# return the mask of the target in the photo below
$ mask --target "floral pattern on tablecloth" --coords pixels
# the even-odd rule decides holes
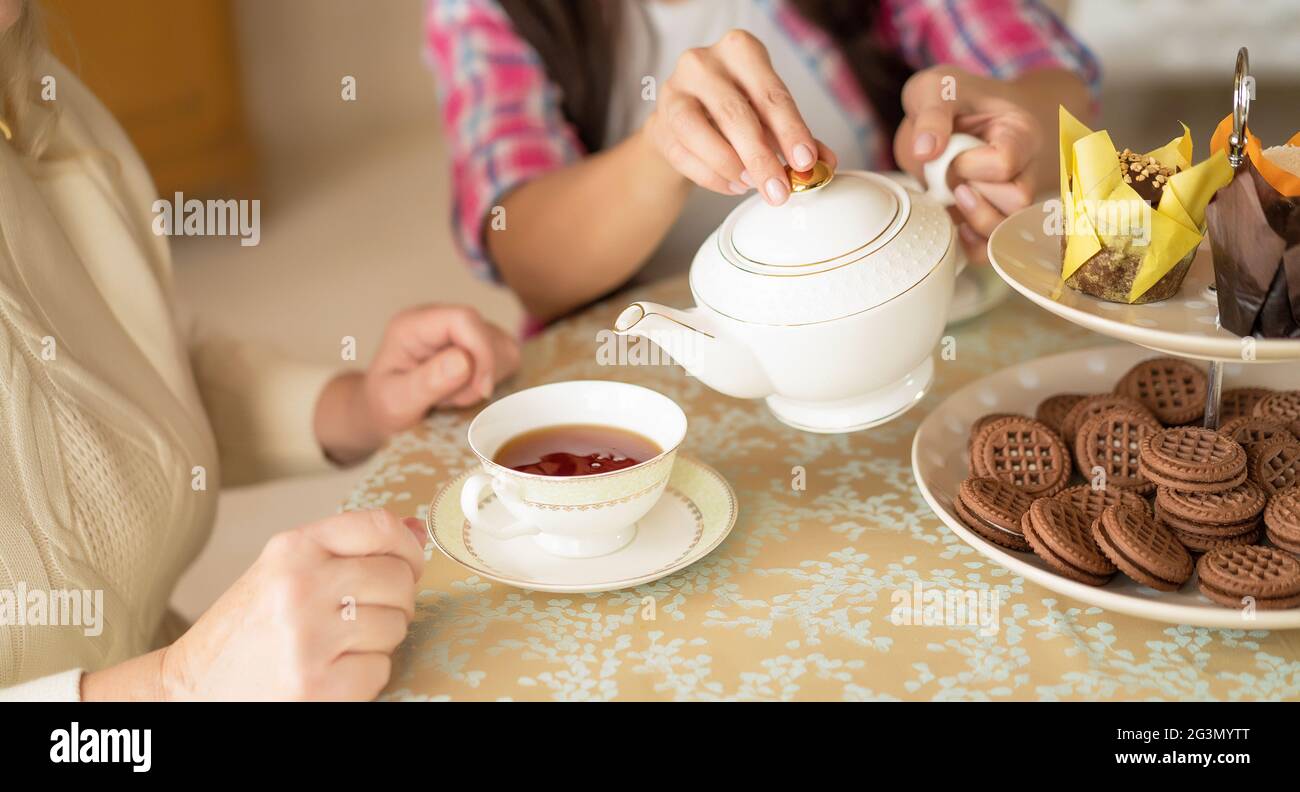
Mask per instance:
[[[1009,364],[1108,341],[1053,317],[1015,296],[984,317],[949,328],[954,359],[937,358],[937,385],[919,406],[898,420],[865,432],[832,437],[799,432],[779,424],[762,405],[716,394],[674,366],[600,366],[595,353],[618,311],[631,298],[685,305],[689,300],[684,278],[602,303],[547,330],[526,346],[524,366],[511,389],[576,378],[628,380],[657,389],[682,404],[691,422],[685,449],[726,475],[738,494],[740,514],[731,536],[707,558],[676,574],[633,590],[586,595],[560,595],[525,591],[484,580],[428,546],[416,620],[396,656],[386,700],[609,700],[613,699],[738,700],[1300,699],[1300,633],[1179,627],[1116,614],[1063,599],[987,560],[948,530],[925,504],[912,479],[909,445],[921,418],[958,386]],[[372,461],[344,509],[382,507],[423,518],[437,490],[473,463],[464,438],[471,412],[437,414],[418,429],[398,437]],[[891,619],[899,595],[921,591],[997,592],[999,627],[910,625]],[[796,466],[805,470],[806,490],[793,487]]]

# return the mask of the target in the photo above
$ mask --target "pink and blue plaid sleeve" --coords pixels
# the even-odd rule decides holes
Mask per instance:
[[[1072,71],[1085,81],[1096,98],[1100,87],[1100,67],[1091,52],[1074,37],[1055,14],[1036,0],[887,0],[884,16],[889,38],[895,42],[905,60],[916,70],[938,64],[955,65],[974,73],[1005,79],[1039,68],[1054,67]]]
[[[452,168],[452,226],[457,241],[476,275],[495,280],[499,276],[487,253],[483,234],[491,213],[509,191],[535,177],[581,158],[585,152],[576,134],[561,112],[559,90],[550,82],[535,50],[516,33],[507,15],[494,0],[431,0],[426,17],[426,53],[435,76],[445,140]]]

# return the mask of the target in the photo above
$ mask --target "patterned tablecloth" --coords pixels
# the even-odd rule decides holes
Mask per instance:
[[[988,315],[948,329],[956,344],[955,360],[940,360],[935,388],[917,408],[886,426],[842,437],[807,434],[780,425],[762,404],[718,395],[674,366],[607,366],[596,362],[602,334],[630,298],[689,305],[684,278],[600,303],[529,342],[512,390],[567,379],[619,379],[649,386],[679,401],[691,422],[684,449],[713,466],[733,483],[740,505],[734,532],[710,556],[681,572],[633,590],[587,595],[535,593],[485,581],[430,547],[409,639],[397,651],[387,699],[764,699],[1300,699],[1300,632],[1221,630],[1168,625],[1115,614],[1060,597],[986,560],[947,529],[927,506],[912,481],[910,441],[922,417],[957,387],[1009,364],[1107,341],[1053,317],[1014,295]],[[402,435],[374,459],[344,508],[386,507],[400,515],[425,517],[428,503],[446,482],[473,464],[464,437],[472,412],[438,414],[417,430]],[[911,625],[890,616],[910,593],[953,588],[997,591],[1000,627]],[[804,490],[793,485],[795,466],[807,471]]]

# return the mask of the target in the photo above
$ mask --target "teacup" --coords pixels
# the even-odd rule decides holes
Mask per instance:
[[[509,395],[483,409],[468,428],[468,440],[484,471],[467,478],[461,493],[461,508],[474,529],[500,539],[528,536],[544,551],[561,557],[580,558],[602,556],[622,548],[636,536],[636,522],[646,515],[663,494],[688,425],[685,414],[673,400],[645,387],[611,381],[571,381],[538,386]],[[560,477],[521,472],[495,463],[493,458],[507,441],[532,430],[568,424],[598,424],[635,432],[653,441],[662,450],[658,455],[621,470],[582,476]],[[482,503],[488,490],[499,500],[516,522],[508,526],[493,525],[482,516]]]

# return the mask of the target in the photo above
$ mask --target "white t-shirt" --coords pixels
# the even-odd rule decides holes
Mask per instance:
[[[745,29],[765,44],[776,72],[784,80],[812,133],[836,153],[841,169],[856,169],[866,167],[865,153],[859,149],[853,125],[787,35],[774,20],[769,9],[751,0],[635,0],[624,4],[615,77],[611,92],[610,111],[605,139],[611,144],[623,140],[637,130],[653,110],[653,102],[643,99],[644,77],[652,76],[657,87],[670,77],[681,54],[690,48],[711,46],[732,29]],[[687,271],[697,249],[740,201],[749,196],[723,196],[695,186],[677,220],[659,248],[634,280],[644,282]]]

